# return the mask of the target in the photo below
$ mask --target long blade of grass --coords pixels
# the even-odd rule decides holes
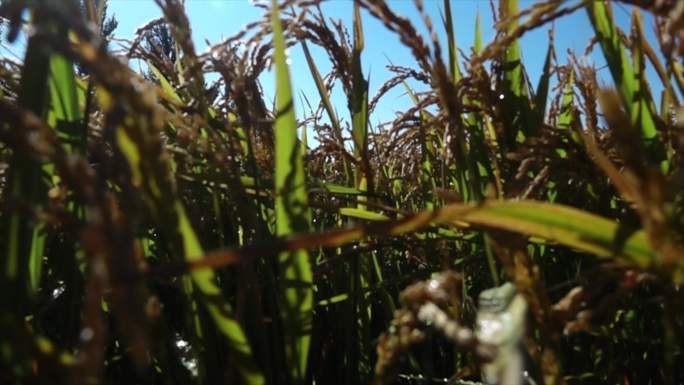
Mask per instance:
[[[480,113],[474,111],[467,114],[465,121],[469,131],[469,143],[468,160],[472,179],[470,185],[473,193],[470,199],[475,200],[479,200],[483,198],[484,194],[482,182],[493,175],[491,162],[489,162],[487,154],[491,146],[486,145],[484,119]],[[482,41],[479,10],[477,11],[475,24],[473,50],[476,55],[482,50]],[[470,100],[467,96],[464,100],[465,103],[472,103],[475,105],[480,105],[480,100]],[[495,146],[497,142],[496,137],[491,130],[490,135],[490,143]]]
[[[166,99],[168,99],[180,105],[184,105],[183,101],[168,80],[152,63],[148,62],[147,65],[150,70],[159,81],[163,92]]]
[[[534,107],[535,123],[536,127],[544,123],[549,87],[551,76],[552,62],[555,55],[553,40],[553,33],[551,29],[549,32],[549,42],[542,72],[542,74],[539,80],[536,90]]]
[[[276,102],[277,114],[275,125],[276,156],[275,165],[275,188],[276,232],[278,236],[287,236],[295,233],[308,231],[309,227],[307,216],[307,200],[302,149],[297,139],[297,130],[290,78],[285,53],[285,43],[279,13],[277,0],[273,0],[271,13],[274,45],[274,58],[276,73]],[[291,378],[296,384],[305,382],[310,340],[313,303],[312,274],[308,253],[303,249],[293,252],[280,254],[278,259],[281,288],[281,303],[284,321],[284,326],[286,357]]]
[[[521,51],[518,39],[514,39],[506,49],[503,58],[504,74],[503,78],[504,82],[503,87],[503,107],[506,127],[505,142],[508,148],[512,147],[516,140],[523,139],[533,134],[536,128],[529,124],[529,113],[530,105],[521,58]],[[503,0],[499,3],[501,18],[515,16],[518,12],[518,0]],[[506,28],[507,33],[512,32],[518,25],[517,19],[511,19]]]
[[[252,385],[261,385],[265,383],[264,377],[253,363],[251,348],[246,336],[238,322],[227,315],[233,313],[227,303],[223,300],[221,291],[215,282],[215,276],[213,270],[203,269],[192,273],[192,279],[204,298],[204,302],[219,331],[227,338],[236,358],[239,370],[245,383]],[[184,208],[180,202],[176,202],[175,210],[178,215],[178,230],[183,242],[184,252],[187,261],[196,261],[202,258],[203,250],[195,232],[188,219]]]
[[[558,119],[558,127],[564,129],[568,129],[571,125],[574,118],[573,110],[575,74],[573,68],[568,65],[568,72],[566,82],[564,89],[563,96],[561,102],[560,113]]]
[[[351,59],[351,94],[347,96],[352,120],[352,136],[357,167],[354,171],[357,189],[364,191],[373,191],[373,185],[368,156],[368,82],[363,74],[361,60],[365,44],[365,40],[359,2],[355,0],[353,12],[353,47]],[[348,330],[351,347],[349,354],[350,365],[355,369],[351,376],[360,376],[352,379],[353,382],[369,382],[367,377],[372,371],[370,356],[370,322],[372,315],[372,307],[367,295],[372,279],[372,274],[374,267],[377,278],[382,281],[382,276],[378,267],[376,255],[372,252],[369,259],[359,255],[352,260],[351,265],[350,290],[353,294],[351,323]],[[365,209],[366,196],[358,196],[357,200],[359,209]]]
[[[328,91],[325,86],[323,79],[312,57],[307,44],[303,40],[302,46],[307,64],[314,79],[319,96],[334,129],[341,134],[342,128],[329,96]],[[343,164],[345,177],[349,180],[350,165],[347,159],[343,158],[342,160]]]
[[[132,141],[123,128],[118,131],[118,144],[132,171],[134,184],[144,186],[161,218],[168,218],[169,223],[177,223],[170,231],[181,240],[183,250],[182,255],[189,264],[202,259],[203,250],[187,216],[183,205],[173,194],[174,190],[167,180],[159,177],[157,173],[151,174],[145,171],[151,169],[169,169],[169,166],[158,159],[149,159],[139,147],[140,144]],[[252,385],[264,385],[264,378],[253,362],[251,348],[241,327],[231,316],[232,310],[229,304],[225,301],[219,288],[216,284],[216,279],[213,271],[206,269],[191,275],[193,286],[188,283],[182,284],[190,302],[194,306],[194,286],[198,289],[201,298],[218,331],[226,338],[235,356],[237,367],[245,383]],[[197,334],[201,336],[203,332],[199,324],[199,319],[194,319]]]
[[[420,139],[421,158],[422,156],[420,179],[422,185],[423,197],[427,209],[434,209],[434,204],[433,193],[437,185],[433,170],[433,164],[435,160],[435,147],[433,139],[434,128],[428,123],[430,119],[429,114],[422,108],[420,108],[420,119],[425,123],[418,128],[420,131]],[[467,189],[467,183],[464,171],[463,147],[461,143],[456,144],[459,149],[454,156],[456,160],[454,167],[458,175],[457,184],[460,193],[465,196],[470,195]],[[416,106],[420,106],[420,101],[413,90],[406,81],[403,81],[404,88]]]
[[[42,230],[43,226],[32,222],[15,210],[9,215],[4,217],[3,230],[2,270],[3,276],[1,280],[4,291],[14,293],[10,296],[2,296],[2,303],[4,311],[19,315],[26,311],[25,305],[31,293],[36,287],[45,244],[45,235]],[[50,54],[39,37],[31,36],[28,41],[22,72],[18,101],[19,105],[39,116],[45,114],[48,98],[48,80],[50,68]],[[47,188],[41,164],[20,152],[14,152],[9,164],[8,181],[6,196],[18,202],[24,201],[39,207],[43,205]],[[39,16],[33,14],[33,23],[38,22]]]
[[[358,208],[345,207],[340,209],[339,211],[341,215],[365,220],[374,221],[385,220],[390,219],[386,215],[366,210]]]
[[[657,132],[655,119],[649,106],[647,91],[641,84],[641,70],[631,63],[624,49],[618,30],[614,24],[610,9],[603,1],[593,1],[588,3],[587,10],[589,17],[598,39],[625,108],[629,113],[631,123],[640,129],[642,136],[646,143],[651,160],[656,164],[664,161],[664,151],[655,139]],[[641,60],[639,52],[635,57],[637,66]]]
[[[352,94],[349,101],[352,118],[352,136],[354,143],[354,155],[362,166],[356,170],[356,180],[357,188],[363,185],[368,186],[368,178],[370,178],[367,161],[367,152],[368,140],[367,135],[368,113],[368,81],[364,78],[361,66],[361,54],[364,48],[364,37],[362,28],[359,4],[355,2],[354,11],[354,47],[352,55]]]
[[[655,262],[658,254],[651,246],[643,229],[632,229],[610,219],[568,206],[534,201],[487,201],[479,204],[452,204],[433,211],[423,211],[395,221],[372,222],[366,225],[328,231],[323,233],[304,235],[268,245],[268,249],[255,246],[250,248],[215,251],[189,268],[212,267],[216,268],[237,263],[243,257],[260,255],[269,250],[281,250],[294,251],[304,248],[327,247],[335,247],[369,237],[393,236],[414,232],[427,226],[450,225],[466,229],[478,228],[503,230],[523,234],[538,240],[553,242],[604,258],[613,259],[647,269]]]
[[[302,46],[309,69],[315,81],[316,87],[324,107],[332,124],[335,129],[341,130],[341,127],[328,93],[322,77],[312,57],[307,44],[303,40]]]
[[[49,92],[50,107],[47,112],[47,123],[55,129],[62,145],[69,153],[78,154],[85,154],[87,150],[87,123],[83,119],[84,113],[81,109],[81,101],[85,106],[87,87],[84,83],[82,87],[78,85],[73,63],[61,55],[53,54],[50,59]],[[37,290],[41,282],[42,270],[53,272],[64,268],[65,258],[75,265],[78,258],[75,254],[76,245],[70,245],[63,250],[53,249],[45,257],[46,261],[43,261],[43,254],[32,255],[32,264],[30,268],[31,282],[32,287]],[[82,205],[75,200],[67,203],[68,210],[77,218],[83,219],[86,215]],[[78,285],[80,274],[77,266],[71,266],[73,273],[65,283],[72,287]],[[51,163],[43,167],[54,183],[59,183],[59,179]],[[65,319],[75,316],[65,312]],[[77,302],[78,298],[71,298],[72,302]]]
[[[370,221],[386,221],[390,219],[387,215],[367,210],[363,210],[361,209],[344,207],[339,210],[340,215]],[[444,228],[438,228],[436,229],[429,229],[432,233],[428,232],[422,233],[414,233],[413,235],[418,239],[424,240],[425,239],[430,238],[434,239],[440,237],[459,239],[463,237],[458,231],[460,230],[452,230]],[[434,237],[435,233],[438,237]],[[426,233],[431,236],[426,236]]]
[[[460,80],[461,76],[460,68],[458,62],[458,53],[455,32],[454,34],[454,29],[451,8],[451,0],[444,0],[443,4],[444,6],[444,24],[447,35],[449,56],[449,66],[451,75],[454,81]]]
[[[638,11],[636,15],[633,19],[633,24],[634,32],[637,42],[635,42],[647,57],[658,75],[659,80],[661,81],[669,98],[673,99],[677,104],[679,102],[668,73],[665,67],[656,54],[653,48],[646,37],[644,32],[643,21]],[[633,11],[637,11],[635,7]]]
[[[0,231],[3,246],[0,251],[0,289],[5,295],[0,296],[0,344],[0,365],[12,369],[8,372],[20,379],[29,372],[31,363],[22,349],[15,349],[5,341],[10,341],[10,337],[5,334],[21,326],[28,311],[31,300],[39,285],[43,255],[46,241],[45,226],[41,223],[35,223],[17,210],[1,215]],[[51,53],[45,46],[40,37],[34,35],[29,37],[22,70],[18,99],[18,105],[38,116],[43,116],[47,109],[48,95],[48,83]],[[43,165],[26,154],[15,150],[10,159],[6,190],[2,197],[10,201],[21,202],[37,207],[43,207],[46,198],[47,186],[43,171]],[[41,22],[41,15],[34,11],[32,15],[32,23]]]
[[[360,195],[364,194],[364,192],[355,188],[345,186],[333,183],[320,182],[321,188],[324,188],[327,192],[332,193],[340,194],[355,195]]]
[[[50,62],[50,75],[49,82],[51,107],[49,112],[48,121],[50,123],[51,117],[55,119],[54,124],[59,124],[59,121],[76,122],[82,118],[82,113],[79,107],[79,90],[77,86],[74,70],[73,63],[60,55],[52,55]]]

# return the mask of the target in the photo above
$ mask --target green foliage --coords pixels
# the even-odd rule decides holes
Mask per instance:
[[[307,200],[302,147],[297,138],[297,126],[288,67],[286,62],[285,47],[277,1],[272,0],[272,17],[274,41],[274,58],[276,69],[276,99],[275,144],[276,148],[275,171],[275,193],[276,233],[279,237],[307,231],[309,227],[307,215]],[[312,275],[308,252],[305,249],[290,253],[281,253],[278,258],[280,287],[282,291],[280,304],[283,316],[285,347],[287,362],[292,380],[296,383],[305,383],[310,341],[313,299],[312,282]]]
[[[530,314],[527,331],[528,371],[537,383],[682,383],[683,297],[678,285],[684,280],[681,106],[681,34],[676,34],[676,1],[632,10],[632,32],[621,32],[604,2],[544,2],[519,10],[517,0],[500,1],[494,40],[483,45],[478,14],[472,50],[457,48],[458,2],[443,1],[442,24],[436,29],[419,0],[415,6],[432,36],[423,37],[385,1],[355,0],[351,34],[329,20],[315,4],[272,1],[269,11],[245,33],[211,46],[207,55],[196,55],[182,0],[158,0],[164,16],[141,28],[127,47],[127,57],[147,63],[142,74],[134,71],[106,48],[116,22],[106,16],[106,2],[31,2],[7,0],[0,7],[11,39],[27,13],[32,32],[21,65],[2,60],[0,71],[0,335],[0,383],[323,384],[400,383],[448,377],[452,382],[479,380],[479,362],[488,349],[466,331],[475,321],[474,297],[491,286],[512,281],[527,302]],[[585,7],[617,90],[599,89],[596,70],[571,52],[567,63],[557,63],[551,32],[540,79],[528,79],[521,54],[520,36]],[[394,74],[372,99],[364,69],[364,16],[376,18],[411,50],[417,67],[388,66]],[[301,44],[320,104],[297,116],[286,51]],[[403,84],[414,105],[386,125],[371,125],[374,108],[389,89]],[[645,36],[641,11],[659,14],[659,54]],[[270,108],[258,80],[272,62],[275,73],[276,104]],[[437,302],[445,316],[427,324],[416,318],[421,303]],[[312,50],[324,50],[333,65],[331,74],[321,74]],[[342,86],[347,105],[334,106],[333,87]],[[664,96],[657,111],[651,90],[662,87]],[[341,107],[349,109],[349,121],[337,113]],[[646,77],[651,65],[659,78]],[[413,79],[428,87],[409,86]]]
[[[660,142],[654,139],[657,134],[656,119],[654,112],[651,108],[652,103],[650,93],[644,86],[643,77],[643,59],[642,54],[638,48],[640,42],[635,45],[635,54],[631,63],[625,51],[618,31],[614,24],[609,5],[601,1],[591,2],[591,4],[586,8],[605,56],[612,75],[623,102],[625,108],[629,113],[631,124],[640,128],[642,136],[650,152],[650,160],[657,163],[665,161],[663,148]]]

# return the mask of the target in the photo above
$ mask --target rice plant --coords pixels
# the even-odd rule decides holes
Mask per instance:
[[[106,16],[107,1],[0,1],[2,45],[29,31],[22,60],[0,57],[0,384],[406,384],[527,383],[546,384],[683,384],[684,296],[684,153],[684,66],[684,8],[677,1],[619,1],[631,11],[630,31],[620,29],[612,12],[616,3],[597,1],[522,3],[505,0],[491,6],[496,19],[494,40],[484,43],[478,17],[472,45],[456,39],[456,2],[442,1],[442,20],[432,20],[421,0],[414,0],[421,27],[394,11],[392,1],[354,0],[350,26],[323,14],[321,0],[260,3],[263,18],[198,54],[182,0],[155,0],[163,15],[140,27],[120,51],[109,44],[116,21]],[[364,57],[368,17],[396,35],[412,54],[415,67],[387,65],[392,75],[371,95]],[[570,53],[566,62],[558,62],[551,23],[572,13],[588,18],[595,34],[585,53]],[[550,29],[541,78],[531,80],[523,63],[521,37],[538,28]],[[404,90],[414,105],[390,121],[375,125],[376,105],[396,86]],[[514,344],[498,344],[481,333],[482,323],[515,313]],[[319,98],[307,109],[296,101],[291,72],[310,72]],[[583,59],[594,49],[603,53],[612,83],[600,82],[597,69]],[[275,103],[265,97],[261,74],[275,71]],[[307,62],[291,67],[284,52],[295,45],[302,48]],[[657,41],[646,39],[644,13],[654,17]],[[334,105],[333,88],[340,87],[346,103]],[[310,50],[324,52],[330,63],[319,63]],[[497,375],[500,367],[511,367],[515,378]]]

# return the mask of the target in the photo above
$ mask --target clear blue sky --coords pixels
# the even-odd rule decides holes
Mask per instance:
[[[261,17],[263,10],[254,6],[250,0],[186,0],[186,10],[190,19],[197,51],[204,52],[206,48],[205,40],[215,43],[238,32],[248,23]],[[400,43],[399,38],[364,10],[362,14],[366,45],[362,60],[364,72],[370,79],[370,98],[391,75],[385,68],[390,59],[393,64],[417,67],[409,50]],[[483,41],[485,45],[493,39],[495,32],[489,2],[485,0],[452,0],[452,10],[458,46],[468,53],[473,41],[476,14],[480,12]],[[594,34],[584,9],[555,21],[555,40],[557,57],[560,63],[565,63],[568,48],[580,55]],[[154,18],[161,16],[161,11],[152,0],[109,0],[109,14],[115,14],[119,22],[115,36],[130,39],[137,28]],[[523,60],[534,86],[538,81],[546,52],[549,25],[526,33],[521,40]],[[303,56],[300,45],[291,50],[291,76],[295,88],[306,95],[311,103],[318,103],[316,88]],[[386,95],[371,118],[371,123],[374,127],[378,122],[391,120],[397,112],[406,111],[413,103],[404,93],[403,87],[396,87],[394,91]],[[329,17],[343,19],[347,27],[352,25],[352,0],[331,0],[323,3],[323,11]],[[399,14],[409,18],[422,34],[429,40],[424,24],[417,14],[413,0],[389,0],[390,7]],[[443,0],[425,0],[425,6],[437,30],[441,32],[441,42],[446,52],[445,38],[440,15]],[[630,7],[614,2],[613,7],[618,26],[629,32]],[[325,74],[330,70],[331,64],[322,49],[312,46],[312,51],[320,71]],[[348,118],[346,101],[338,85],[333,94],[333,102],[342,118]],[[268,102],[273,98],[274,80],[272,74],[267,73],[261,79]],[[650,41],[655,43],[653,21],[650,15],[644,14],[645,30]],[[590,59],[599,69],[606,63],[597,45]],[[608,69],[604,68],[599,71],[599,79],[606,84],[612,83]],[[520,8],[527,8],[535,3],[530,0],[520,0]],[[302,107],[299,97],[295,97],[296,111],[301,117]],[[654,90],[654,97],[659,100],[660,89]],[[654,78],[654,73],[650,70],[649,77]]]

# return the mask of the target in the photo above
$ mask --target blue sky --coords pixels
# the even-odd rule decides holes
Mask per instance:
[[[204,52],[207,47],[205,40],[215,43],[238,32],[248,23],[262,17],[263,9],[254,6],[251,0],[186,0],[186,11],[190,19],[197,51]],[[409,50],[400,43],[399,38],[364,10],[362,14],[366,45],[362,60],[364,73],[370,77],[370,98],[391,75],[385,68],[389,59],[393,64],[416,67],[416,63]],[[457,45],[468,53],[473,42],[476,15],[479,11],[484,45],[494,38],[493,21],[489,2],[485,0],[452,0],[452,11],[456,33]],[[571,15],[563,17],[554,22],[556,53],[560,63],[566,63],[568,48],[580,55],[594,34],[585,11],[580,10]],[[161,12],[153,0],[109,0],[109,14],[115,14],[119,22],[115,36],[130,39],[137,28],[154,18],[161,16]],[[547,46],[549,24],[525,34],[521,40],[523,62],[534,86],[540,75]],[[291,50],[291,74],[294,87],[300,92],[305,94],[311,103],[318,103],[315,85],[306,65],[300,45]],[[371,119],[372,125],[393,119],[395,113],[405,111],[413,104],[405,94],[403,87],[397,87],[383,98]],[[328,17],[341,18],[347,26],[352,26],[352,0],[330,0],[323,3],[322,9]],[[409,18],[428,41],[428,35],[423,22],[418,16],[413,0],[388,0],[390,7],[399,14]],[[446,47],[441,18],[442,0],[424,0],[425,7],[438,31],[445,51]],[[605,61],[597,45],[590,59],[599,69],[599,79],[609,86],[612,82],[608,68],[604,68]],[[629,32],[630,7],[614,2],[613,7],[618,26]],[[332,96],[333,103],[342,117],[348,117],[346,103],[341,87],[337,86]],[[310,47],[321,73],[327,73],[331,66],[326,54],[317,47]],[[261,79],[268,103],[273,99],[274,80],[272,74],[266,73]],[[655,42],[653,21],[650,15],[644,14],[646,34],[651,42]],[[520,0],[520,7],[525,8],[534,4],[533,0]],[[297,96],[294,104],[300,116],[303,106]],[[660,90],[653,90],[658,101]],[[649,77],[656,77],[651,70]]]
[[[186,11],[190,19],[198,52],[203,52],[206,48],[205,39],[213,43],[238,32],[248,23],[261,17],[263,10],[254,6],[249,0],[186,0]],[[362,14],[366,45],[362,60],[364,72],[370,79],[370,98],[391,74],[385,68],[389,59],[393,64],[416,67],[416,63],[409,50],[401,44],[397,35],[387,30],[383,25],[364,10]],[[495,34],[489,2],[480,0],[458,0],[452,2],[452,10],[458,46],[468,53],[474,39],[476,13],[480,12],[483,45],[492,40]],[[158,17],[162,14],[152,0],[109,0],[109,14],[115,14],[120,23],[116,33],[119,37],[130,38],[136,29],[152,18]],[[581,53],[593,35],[592,30],[585,12],[579,11],[556,22],[556,47],[559,61],[564,63],[568,48]],[[522,40],[523,61],[535,86],[540,74],[547,47],[549,25],[526,34]],[[318,103],[318,98],[314,82],[307,68],[300,46],[291,49],[291,74],[294,87],[305,94],[311,103]],[[384,97],[371,118],[371,124],[391,120],[397,112],[405,111],[413,104],[405,94],[403,87],[399,86]],[[328,17],[341,18],[347,26],[352,26],[352,0],[332,0],[324,2],[322,9]],[[426,28],[417,13],[412,0],[389,0],[390,7],[399,14],[409,18],[428,41]],[[425,7],[438,31],[443,31],[440,14],[443,0],[425,0]],[[325,74],[330,70],[331,64],[322,49],[312,46],[312,52],[320,71]],[[347,116],[346,100],[340,87],[336,87],[332,96],[333,103],[342,117]],[[274,79],[269,73],[261,78],[268,101],[272,99]],[[628,23],[629,11],[616,8],[617,17]],[[521,0],[520,8],[534,5],[533,1]],[[296,109],[301,116],[303,105],[296,97]],[[597,67],[603,65],[603,57],[596,57]],[[440,36],[445,49],[445,36]]]

